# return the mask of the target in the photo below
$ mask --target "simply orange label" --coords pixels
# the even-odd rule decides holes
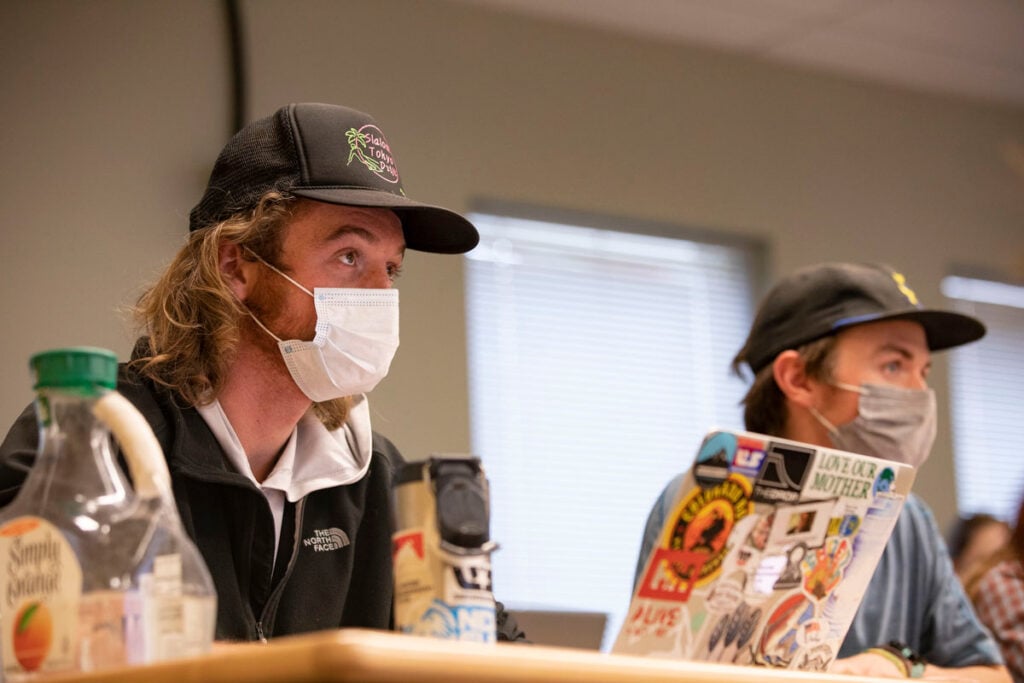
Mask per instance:
[[[77,665],[78,615],[82,586],[82,572],[76,557],[61,531],[44,519],[32,517],[19,517],[0,528],[0,649],[3,657],[3,674],[8,675],[26,672],[71,670]]]

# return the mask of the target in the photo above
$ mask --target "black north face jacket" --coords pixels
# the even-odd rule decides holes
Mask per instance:
[[[287,502],[276,564],[271,561],[275,545],[273,516],[263,493],[246,477],[235,470],[201,416],[194,408],[177,405],[173,394],[121,365],[117,389],[145,415],[166,455],[181,521],[205,559],[217,589],[217,640],[252,640],[341,627],[390,628],[393,590],[390,517],[392,472],[405,461],[388,439],[374,433],[370,464],[366,475],[357,482],[312,492],[294,504]],[[0,507],[13,500],[33,461],[38,441],[37,419],[31,406],[20,415],[0,447]],[[524,635],[498,604],[498,631],[500,640],[523,640]]]

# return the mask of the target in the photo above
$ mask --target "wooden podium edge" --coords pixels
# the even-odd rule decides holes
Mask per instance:
[[[455,642],[363,629],[342,629],[280,638],[267,643],[218,643],[208,655],[141,666],[111,668],[83,674],[45,675],[46,683],[233,683],[237,681],[260,683],[514,683],[547,681],[553,683],[749,683],[791,682],[880,683],[878,679],[832,674],[602,653],[575,649],[504,643],[489,645]]]

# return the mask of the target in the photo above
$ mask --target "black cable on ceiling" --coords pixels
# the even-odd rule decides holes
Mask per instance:
[[[230,136],[241,129],[248,122],[248,115],[246,110],[247,88],[246,60],[244,35],[239,4],[239,0],[224,0],[224,7],[227,21],[228,37],[228,44],[230,55],[231,111],[231,125]]]

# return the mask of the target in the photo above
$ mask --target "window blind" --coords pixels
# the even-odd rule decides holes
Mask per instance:
[[[481,214],[471,216],[481,235],[480,245],[466,256],[466,293],[472,448],[482,458],[491,486],[492,536],[502,547],[492,558],[495,595],[511,608],[603,611],[610,615],[605,641],[609,645],[628,607],[637,555],[647,513],[668,479],[690,465],[704,433],[712,427],[742,427],[739,401],[747,387],[728,368],[746,335],[751,318],[755,248],[695,241]]]
[[[942,289],[956,310],[979,318],[987,326],[987,333],[980,341],[952,350],[950,357],[950,399],[958,505],[961,515],[980,513],[992,514],[1010,522],[1015,522],[1024,489],[1024,461],[1019,452],[1020,436],[1016,431],[1024,422],[1024,287],[978,279],[952,276],[943,280]]]

